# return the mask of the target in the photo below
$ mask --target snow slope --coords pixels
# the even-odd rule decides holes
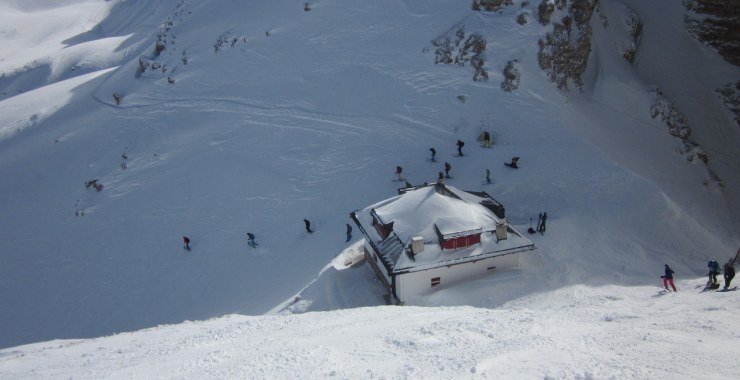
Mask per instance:
[[[500,308],[444,307],[433,308],[381,306],[281,316],[251,316],[231,315],[202,322],[188,322],[96,339],[54,341],[27,345],[0,351],[0,375],[5,378],[111,378],[278,378],[500,378],[591,379],[618,378],[663,379],[686,378],[733,378],[740,368],[736,358],[740,352],[737,329],[738,292],[695,294],[692,289],[703,281],[679,281],[680,293],[660,295],[650,286],[626,287],[609,285],[601,287],[571,286],[510,302]]]
[[[0,124],[0,324],[0,348],[55,339],[86,338],[232,314],[285,314],[380,305],[383,301],[366,266],[340,271],[328,263],[359,240],[344,244],[344,228],[349,212],[395,195],[394,167],[401,164],[410,183],[433,182],[444,161],[451,162],[454,187],[487,191],[506,206],[509,221],[522,231],[542,210],[549,213],[548,233],[532,237],[540,250],[524,258],[521,270],[503,277],[490,276],[434,292],[425,306],[469,305],[462,309],[423,310],[419,312],[499,316],[499,307],[526,300],[533,309],[544,307],[543,292],[583,289],[587,294],[612,285],[620,293],[655,284],[664,262],[670,264],[681,279],[703,276],[707,257],[729,258],[738,247],[737,184],[725,175],[725,189],[704,185],[708,170],[675,152],[679,144],[661,123],[649,117],[652,64],[674,71],[648,59],[672,48],[656,43],[630,67],[608,44],[609,31],[597,31],[585,92],[563,94],[547,82],[537,63],[536,42],[550,28],[533,21],[537,5],[518,2],[499,13],[477,13],[465,2],[323,0],[304,12],[303,2],[283,1],[248,4],[238,1],[68,1],[57,4],[2,1],[4,26],[20,14],[38,21],[11,24],[2,33]],[[470,67],[435,65],[432,40],[462,25],[467,33],[480,32],[487,40],[488,82],[473,82]],[[363,313],[404,313],[393,308],[371,308],[303,317],[230,317],[226,320],[307,325],[349,314],[357,321]],[[504,65],[516,58],[522,75],[520,88],[511,94],[499,90]],[[647,26],[667,8],[677,17],[680,4],[661,2],[656,7],[640,6]],[[706,139],[707,150],[727,151],[739,141],[735,132],[722,139]],[[738,166],[736,152],[712,156],[723,174]],[[78,23],[59,25],[48,20],[59,11],[76,12]],[[497,139],[493,149],[479,149],[475,140],[486,129]],[[2,372],[23,362],[9,349],[3,351]],[[738,72],[717,59],[710,62],[718,78]],[[502,166],[513,156],[522,156],[518,172]],[[465,157],[454,157],[456,139],[466,140]],[[101,193],[84,187],[84,182],[96,179],[105,186]],[[187,254],[180,245],[183,234],[192,238],[193,251]],[[259,249],[246,246],[246,231],[256,234]],[[309,218],[317,232],[307,237],[301,219]],[[687,81],[684,94],[694,94],[702,84]],[[431,145],[437,148],[439,163],[426,161]],[[655,305],[635,300],[641,316]],[[494,184],[484,184],[485,168],[493,170]],[[589,367],[562,374],[588,377]],[[157,39],[167,46],[158,57],[153,53]],[[520,12],[531,20],[522,27],[515,21]],[[708,308],[697,298],[684,307]],[[163,334],[174,326],[141,334]],[[703,108],[690,114],[701,118]],[[150,65],[141,73],[140,61]]]

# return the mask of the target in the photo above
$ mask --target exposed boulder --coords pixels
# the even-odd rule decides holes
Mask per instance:
[[[472,9],[478,11],[500,11],[504,8],[513,4],[513,0],[474,0],[472,5]]]
[[[488,73],[485,68],[486,58],[485,53],[487,42],[480,33],[472,33],[467,36],[462,25],[431,41],[435,49],[435,64],[456,64],[463,66],[470,64],[474,71],[473,81],[484,81],[488,80]]]
[[[521,74],[516,67],[517,60],[512,61],[508,61],[503,71],[504,80],[501,84],[501,87],[504,91],[509,92],[518,89]]]
[[[717,90],[720,97],[726,106],[735,116],[735,121],[740,128],[740,79],[734,83],[728,83],[723,87]]]
[[[685,21],[688,31],[700,41],[716,49],[725,60],[740,67],[740,0],[685,0],[683,4],[690,13],[686,16]]]
[[[591,52],[591,41],[592,31],[590,23],[597,1],[593,0],[572,0],[569,7],[558,23],[553,21],[553,31],[546,34],[544,39],[539,40],[538,62],[541,68],[546,71],[549,80],[562,90],[567,90],[571,81],[579,91],[583,85],[581,77],[587,67],[587,62]],[[557,6],[561,3],[556,1],[553,6]]]

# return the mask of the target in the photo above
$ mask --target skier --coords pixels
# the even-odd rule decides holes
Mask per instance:
[[[491,184],[491,180],[490,176],[491,174],[490,169],[487,168],[486,171],[486,179],[487,183]]]
[[[545,212],[539,214],[539,220],[538,227],[537,231],[541,233],[542,234],[545,232],[546,228],[547,213]]]
[[[431,153],[431,160],[432,162],[436,162],[436,157],[435,159],[436,153],[436,149],[432,147],[429,149]]]
[[[352,236],[352,227],[348,224],[346,224],[346,242],[348,242],[351,240]]]
[[[399,181],[403,180],[402,175],[402,167],[400,166],[396,166],[396,172]]]
[[[491,146],[491,141],[489,133],[486,131],[484,131],[483,138],[483,146],[487,148],[490,148]]]
[[[183,241],[185,245],[185,247],[184,247],[187,251],[191,251],[191,249],[189,245],[190,241],[190,240],[187,236],[183,236]]]
[[[441,184],[444,184],[445,183],[444,178],[444,176],[442,172],[439,172],[438,176],[438,180],[437,182]]]
[[[451,169],[451,165],[447,162],[446,161],[444,166],[445,172],[445,177],[450,179],[449,172]]]
[[[723,290],[728,290],[731,282],[735,275],[735,271],[732,260],[729,260],[723,267],[725,284]]]
[[[305,226],[307,233],[311,234],[313,232],[310,227],[310,221],[306,219],[304,219]]]
[[[464,147],[464,142],[460,140],[458,140],[456,146],[457,144],[458,150],[458,154],[459,156],[463,156],[462,149],[463,145]]]
[[[709,274],[708,272],[709,280],[706,287],[710,287],[712,285],[718,285],[717,275],[720,273],[719,265],[715,258],[713,256],[709,261],[707,265],[709,269]]]
[[[666,290],[669,290],[668,285],[669,283],[673,289],[674,292],[677,292],[676,288],[674,284],[673,277],[674,271],[667,265],[669,264],[665,264],[665,266],[664,275],[660,277],[663,278],[663,283]]]
[[[542,218],[543,217],[542,213],[539,213],[538,218],[538,222],[536,227],[536,231],[540,231],[541,230]]]
[[[248,240],[248,244],[253,247],[254,247],[258,244],[255,241],[255,235],[250,232],[247,232]]]
[[[518,164],[519,157],[513,157],[510,163],[505,163],[506,166],[516,169],[518,169]]]

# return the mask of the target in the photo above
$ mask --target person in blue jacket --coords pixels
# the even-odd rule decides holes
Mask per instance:
[[[346,242],[349,242],[352,238],[352,227],[348,224],[346,224]]]
[[[707,265],[709,269],[709,274],[708,272],[709,280],[710,284],[718,284],[717,276],[720,272],[720,267],[718,263],[714,257],[712,257],[709,261]]]

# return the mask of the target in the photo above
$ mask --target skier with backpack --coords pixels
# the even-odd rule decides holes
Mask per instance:
[[[464,147],[464,142],[460,140],[458,140],[456,146],[457,144],[458,150],[458,154],[459,156],[463,156],[462,149],[463,145]]]
[[[183,236],[183,241],[185,246],[184,247],[187,251],[191,251],[191,249],[189,245],[190,241],[190,240],[187,236]]]
[[[396,166],[396,173],[398,177],[398,180],[401,181],[403,180],[402,175],[402,170],[403,170],[401,166]]]
[[[451,165],[447,162],[445,162],[444,167],[445,173],[445,177],[450,179],[449,172],[451,169]]]
[[[483,136],[483,147],[490,148],[491,146],[491,139],[489,133],[486,131],[484,131]]]
[[[436,162],[436,157],[435,159],[436,153],[436,149],[432,147],[429,149],[431,153],[431,160],[432,162]]]

